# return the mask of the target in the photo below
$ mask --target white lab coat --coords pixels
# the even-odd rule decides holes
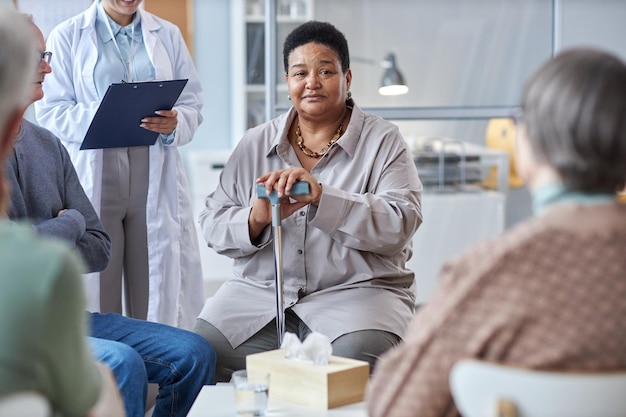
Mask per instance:
[[[147,52],[156,71],[156,79],[190,79],[174,108],[179,112],[174,142],[166,146],[159,141],[149,149],[150,166],[146,213],[149,266],[149,295],[148,320],[190,329],[204,302],[201,263],[185,171],[177,147],[190,143],[201,120],[202,92],[198,76],[179,29],[171,23],[157,17],[140,8],[142,32]],[[100,214],[102,174],[102,150],[79,150],[81,143],[100,102],[93,77],[97,56],[97,35],[95,27],[97,1],[88,10],[58,25],[48,36],[47,47],[53,52],[52,73],[47,76],[44,85],[45,97],[34,105],[37,121],[59,137],[68,150],[84,188],[95,208]],[[99,310],[99,274],[90,274],[85,281],[89,308],[93,311]]]

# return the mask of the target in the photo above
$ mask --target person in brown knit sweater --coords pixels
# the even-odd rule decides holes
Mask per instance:
[[[519,171],[532,193],[535,216],[494,239],[482,243],[451,260],[442,268],[439,288],[428,303],[417,312],[403,342],[379,359],[367,396],[367,408],[371,417],[436,416],[455,416],[459,414],[451,396],[448,377],[452,367],[460,358],[474,358],[533,369],[579,371],[626,371],[626,204],[617,201],[616,192],[624,189],[626,173],[626,65],[618,58],[607,53],[589,49],[572,49],[561,53],[543,65],[526,84],[518,124],[517,154]]]

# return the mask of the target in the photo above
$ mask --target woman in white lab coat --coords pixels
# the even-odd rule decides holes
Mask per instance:
[[[119,0],[97,0],[86,11],[60,24],[48,35],[47,46],[55,55],[53,70],[44,84],[45,97],[34,106],[38,123],[57,134],[67,148],[86,192],[97,211],[102,216],[103,201],[111,199],[106,189],[107,178],[111,175],[107,165],[107,153],[102,150],[80,150],[81,143],[109,83],[120,81],[120,74],[103,73],[102,61],[116,54],[119,59],[110,59],[103,65],[106,70],[115,63],[128,80],[146,80],[140,76],[132,75],[133,61],[140,61],[143,52],[144,67],[149,68],[150,76],[157,80],[178,79],[190,79],[174,108],[162,119],[172,126],[161,133],[155,145],[147,147],[143,156],[146,176],[144,183],[145,221],[146,260],[147,303],[145,316],[148,320],[190,329],[203,304],[202,275],[198,245],[185,172],[177,147],[190,143],[201,120],[202,92],[196,70],[179,30],[176,26],[139,8],[140,0],[130,3]],[[92,310],[101,310],[100,277],[96,274],[86,278],[89,306]],[[130,15],[127,34],[130,46],[118,37],[125,23],[116,24],[115,17],[125,14]],[[108,41],[108,53],[98,48]],[[124,261],[133,262],[133,257],[126,254]],[[128,54],[127,62],[122,58],[124,51]],[[158,132],[154,124],[147,128]],[[103,172],[106,191],[103,194]],[[124,292],[129,289],[127,280]],[[135,34],[134,28],[141,28]]]

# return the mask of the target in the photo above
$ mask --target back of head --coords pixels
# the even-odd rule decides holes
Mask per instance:
[[[8,116],[16,109],[27,105],[31,90],[30,86],[35,74],[37,48],[35,44],[31,25],[27,17],[6,7],[0,7],[0,56],[0,129],[4,129]]]
[[[31,84],[34,79],[37,61],[37,49],[34,38],[31,24],[27,17],[13,10],[0,6],[0,152],[0,158],[4,159],[4,153],[9,149],[8,144],[4,142],[12,139],[8,124],[10,117],[17,115],[16,113],[27,106],[31,92]],[[0,165],[0,214],[4,214],[7,202],[7,186],[4,180],[5,167]]]
[[[295,28],[287,37],[284,43],[283,50],[283,57],[285,74],[288,72],[288,61],[290,53],[295,49],[301,46],[312,42],[327,46],[336,52],[341,63],[343,73],[345,74],[350,67],[350,62],[348,44],[345,35],[330,23],[317,21],[309,21]]]
[[[561,53],[543,65],[527,83],[522,100],[524,123],[534,156],[537,160],[553,167],[560,176],[565,187],[571,190],[589,193],[613,193],[624,188],[626,180],[626,66],[623,61],[611,54],[593,49],[572,49]]]

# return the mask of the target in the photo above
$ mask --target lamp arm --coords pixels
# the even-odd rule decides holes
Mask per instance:
[[[391,61],[387,60],[378,60],[367,58],[356,56],[352,56],[350,57],[351,61],[364,63],[372,65],[377,65],[383,68],[390,68],[392,65]]]

